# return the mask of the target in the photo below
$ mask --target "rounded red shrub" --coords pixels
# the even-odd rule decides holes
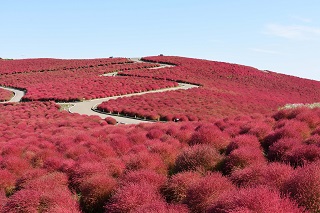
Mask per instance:
[[[245,168],[241,170],[237,170],[232,173],[230,177],[233,183],[239,187],[256,187],[260,185],[264,185],[269,187],[271,189],[279,190],[287,180],[291,177],[293,170],[291,166],[285,164],[277,163],[271,163],[266,165],[255,165]]]
[[[186,197],[187,192],[191,186],[192,187],[201,177],[202,176],[198,173],[189,171],[187,172],[181,172],[174,175],[173,175],[161,189],[162,194],[163,194],[168,202],[175,203],[183,203]]]
[[[116,125],[117,123],[116,119],[115,119],[111,117],[106,117],[105,120],[108,124],[112,125]]]
[[[111,196],[111,195],[113,191],[117,185],[117,181],[113,178],[105,174],[95,174],[81,181],[79,188],[79,192],[81,193],[80,201],[82,208],[86,212],[103,212],[103,208],[105,204]]]
[[[262,147],[267,151],[268,151],[269,147],[278,141],[278,140],[286,138],[293,138],[297,140],[302,141],[303,139],[300,133],[294,129],[292,128],[282,127],[284,128],[277,129],[264,138],[261,142]]]
[[[129,184],[122,187],[115,191],[115,193],[112,197],[109,203],[105,206],[106,212],[122,212],[134,212],[142,206],[152,204],[152,203],[163,202],[163,200],[161,196],[154,187],[145,183],[143,184]]]
[[[296,119],[303,122],[307,123],[310,128],[314,128],[318,126],[320,123],[320,115],[315,112],[315,110],[309,109],[305,109],[307,110],[303,111],[296,116]]]
[[[260,144],[257,138],[253,135],[239,135],[232,139],[230,143],[227,147],[226,149],[226,153],[227,155],[231,153],[232,151],[241,147],[246,147],[246,146],[250,147],[254,147],[259,149],[260,148]]]
[[[300,168],[296,169],[293,175],[284,185],[282,192],[288,195],[294,200],[301,206],[305,207],[308,211],[313,212],[320,212],[320,161],[313,163]]]
[[[110,172],[108,168],[104,163],[100,162],[88,162],[84,163],[79,163],[75,164],[72,168],[69,169],[68,174],[70,182],[70,186],[73,188],[77,189],[83,180],[84,180],[94,175],[99,174],[111,174],[108,172]]]
[[[153,129],[149,130],[146,136],[150,139],[160,139],[164,134],[164,132],[159,129]]]
[[[304,139],[310,136],[311,132],[310,128],[306,122],[300,121],[295,119],[293,120],[285,120],[277,122],[275,126],[276,129],[283,129],[287,131],[287,133],[295,133],[293,132],[297,133],[297,137],[300,138]],[[296,136],[294,134],[292,135]]]
[[[297,115],[306,110],[308,109],[304,107],[298,107],[296,108],[290,109],[286,109],[280,110],[272,116],[274,119],[278,121],[278,120],[285,119],[292,119],[296,118]]]
[[[146,169],[155,171],[160,174],[167,174],[167,167],[164,163],[158,153],[150,153],[146,151],[142,151],[142,152],[135,154],[131,154],[124,157],[124,159],[127,171],[131,171],[135,170]]]
[[[260,149],[252,147],[242,147],[240,148],[235,150],[230,153],[225,159],[223,163],[222,168],[224,174],[229,174],[236,170],[245,168],[252,165],[261,165],[266,164],[266,160],[264,156],[262,151]]]
[[[172,139],[165,142],[153,140],[148,143],[147,142],[148,149],[149,149],[151,153],[157,153],[161,157],[163,161],[167,166],[169,170],[172,170],[174,166],[175,161],[180,150],[180,143],[174,139]]]
[[[46,173],[42,173],[42,171],[37,171],[17,180],[16,185],[16,186],[18,190],[25,189],[30,189],[38,191],[44,191],[49,190],[53,188],[67,188],[68,184],[68,178],[66,174],[64,173],[58,172]],[[39,173],[39,176],[35,176],[38,175]]]
[[[193,130],[185,129],[181,129],[179,130],[174,134],[171,136],[180,141],[180,143],[188,143],[192,137],[194,131]]]
[[[291,165],[295,167],[300,166],[302,166],[306,164],[320,160],[320,147],[319,147],[315,145],[303,145],[305,144],[297,146],[296,146],[291,150],[286,153],[285,152],[284,159],[285,157],[284,162],[288,162]]]
[[[196,171],[203,172],[210,171],[214,170],[218,166],[222,159],[222,157],[216,150],[216,149],[211,147],[210,145],[200,144],[201,145],[197,145],[183,149],[179,155],[178,155],[175,163],[174,170],[175,172],[188,171]]]
[[[213,204],[219,197],[222,194],[234,189],[236,187],[225,177],[224,177],[219,173],[211,173],[206,176],[200,179],[199,181],[189,188],[186,195],[185,202],[188,206],[192,212],[205,212],[207,208]]]
[[[268,135],[272,130],[272,129],[271,125],[264,123],[257,123],[251,128],[250,129],[247,133],[248,134],[255,135],[259,140],[260,141]]]
[[[316,161],[320,158],[320,147],[314,144],[310,144],[310,145],[303,143],[300,142],[300,140],[293,138],[283,138],[285,139],[281,139],[277,142],[270,146],[268,153],[268,159],[272,161],[278,161],[287,163],[295,167],[305,165],[303,164],[308,163]]]
[[[302,142],[298,139],[294,138],[284,138],[277,141],[277,142],[270,146],[268,151],[267,154],[268,159],[272,161],[277,161],[284,162],[285,160],[285,156],[287,152],[292,150],[295,146],[299,146],[301,143]]]
[[[210,124],[211,125],[205,125],[199,126],[193,134],[189,142],[188,141],[189,145],[203,144],[207,144],[210,145],[220,151],[224,150],[227,146],[229,143],[229,136],[221,131],[221,130],[214,125]]]
[[[1,164],[2,168],[5,168],[12,173],[18,175],[18,176],[23,174],[24,173],[28,170],[32,168],[31,164],[26,160],[18,157],[16,156],[6,156],[8,157],[4,158],[0,164]]]
[[[119,181],[119,185],[122,186],[129,184],[140,184],[147,183],[152,186],[153,186],[157,189],[161,189],[159,188],[164,185],[167,179],[165,175],[161,174],[159,174],[151,170],[138,170],[136,171],[131,171],[125,174],[121,177]]]
[[[112,134],[111,136],[110,134],[110,139],[109,143],[110,145],[117,154],[120,155],[120,156],[125,154],[131,149],[132,145],[128,138],[124,135],[116,134]]]
[[[256,212],[275,213],[273,212],[282,213],[303,213],[304,209],[299,208],[295,203],[291,201],[287,198],[282,198],[278,192],[271,190],[265,186],[254,188],[245,188],[228,192],[220,197],[220,198],[207,209],[207,212],[211,213],[242,212],[240,213],[251,212]]]
[[[128,137],[130,141],[134,144],[144,144],[147,139],[147,136],[146,138],[147,131],[138,130],[128,133]]]

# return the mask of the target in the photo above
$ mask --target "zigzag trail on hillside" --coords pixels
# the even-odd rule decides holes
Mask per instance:
[[[171,91],[183,89],[185,90],[200,87],[197,85],[185,83],[178,83],[180,86],[161,89],[129,94],[110,97],[104,98],[95,99],[79,102],[74,102],[62,103],[59,105],[63,105],[72,106],[67,110],[71,113],[77,113],[83,115],[95,115],[100,117],[103,119],[107,117],[111,117],[115,119],[118,123],[125,124],[131,124],[148,123],[153,121],[142,120],[130,117],[126,117],[119,115],[109,114],[97,111],[96,107],[103,102],[114,99],[125,97],[137,96],[151,93],[155,93]],[[24,91],[6,87],[0,87],[0,88],[8,90],[14,92],[14,96],[11,100],[6,102],[1,103],[20,102],[25,93]],[[160,63],[156,63],[160,65],[159,67],[149,68],[152,69],[158,69],[166,67],[173,67],[173,65],[164,64]],[[138,58],[130,58],[130,60],[136,63],[140,63],[145,62]],[[116,76],[119,72],[115,72],[111,73],[107,73],[102,76]]]
[[[110,97],[90,100],[81,102],[73,103],[66,103],[69,104],[73,104],[73,106],[69,108],[69,112],[74,113],[76,113],[88,115],[96,115],[101,117],[102,118],[111,117],[117,120],[118,123],[127,124],[131,124],[148,123],[153,121],[150,121],[129,117],[125,117],[120,115],[109,114],[101,112],[96,110],[96,107],[103,102],[114,99],[125,97],[137,96],[151,93],[155,93],[171,91],[183,89],[185,90],[198,87],[200,86],[191,84],[183,83],[179,83],[179,86],[177,87],[166,88],[162,89],[143,92],[117,96]],[[151,69],[158,69],[166,67],[172,67],[173,65],[164,64],[158,63],[161,66],[157,67]],[[139,58],[129,58],[136,63],[139,63],[144,62]],[[102,76],[115,76],[119,73],[118,72],[115,72],[111,73],[105,74]]]

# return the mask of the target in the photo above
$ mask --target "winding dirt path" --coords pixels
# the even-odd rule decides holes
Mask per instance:
[[[86,101],[79,102],[75,102],[61,103],[61,105],[68,106],[72,106],[67,110],[71,113],[77,113],[83,115],[96,115],[102,118],[111,117],[117,120],[118,123],[127,124],[136,124],[140,123],[153,122],[149,121],[128,117],[112,115],[99,112],[96,111],[96,107],[103,102],[110,100],[119,98],[124,97],[138,96],[151,93],[155,93],[171,91],[183,89],[185,90],[200,87],[197,85],[183,83],[179,83],[179,86],[143,92],[117,96],[110,97],[90,100]],[[25,93],[24,91],[6,87],[0,87],[0,88],[8,90],[14,92],[14,96],[11,100],[6,102],[1,103],[16,102],[20,102]],[[172,65],[157,63],[161,65],[150,69],[159,69],[165,67],[172,67]],[[142,63],[141,58],[131,58],[129,59],[137,63]],[[102,76],[115,76],[119,73],[114,72],[112,73],[105,74]]]

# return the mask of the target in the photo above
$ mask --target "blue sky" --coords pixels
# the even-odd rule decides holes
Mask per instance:
[[[312,79],[320,80],[320,5],[320,1],[314,0],[228,0],[224,1],[212,0],[170,0],[153,1],[141,0],[107,0],[86,0],[53,0],[12,0],[0,2],[0,58],[34,58],[43,57],[66,58],[96,58],[113,56],[118,57],[136,57],[162,54],[167,55],[175,55],[236,63]]]

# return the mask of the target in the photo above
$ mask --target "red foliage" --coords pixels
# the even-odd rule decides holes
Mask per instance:
[[[148,205],[152,203],[162,202],[163,200],[160,195],[153,186],[146,184],[128,184],[118,189],[112,197],[110,203],[108,203],[105,207],[106,211],[109,212],[117,212],[121,213],[128,212],[134,212],[145,205]]]
[[[13,194],[8,200],[1,211],[6,212],[15,212],[19,211],[24,212],[63,212],[63,210],[67,210],[69,212],[80,212],[78,204],[71,193],[68,188],[68,180],[66,175],[61,173],[46,173],[45,171],[37,170],[36,172],[32,172],[27,174],[24,178],[18,181],[17,186],[18,191]]]
[[[268,150],[268,148],[279,140],[281,139],[288,138],[289,138],[301,141],[304,139],[299,129],[295,129],[294,126],[291,126],[288,125],[281,127],[270,133],[269,134],[269,135],[265,137],[261,144],[265,150]],[[308,135],[304,136],[307,137],[307,136]]]
[[[229,143],[229,138],[227,134],[223,132],[214,125],[203,125],[198,127],[197,127],[195,132],[192,136],[189,142],[189,145],[201,144],[205,144],[209,145],[219,151],[223,151],[227,146]]]
[[[64,71],[33,73],[25,74],[18,74],[6,76],[0,76],[0,81],[2,85],[9,86],[26,90],[26,94],[23,98],[23,101],[49,101],[53,100],[59,102],[64,102],[81,101],[91,99],[101,98],[113,96],[123,95],[145,91],[154,90],[162,88],[173,87],[177,85],[175,82],[171,82],[160,80],[146,79],[127,77],[106,77],[97,76],[91,73],[87,73]],[[121,107],[117,106],[117,110],[121,109]],[[102,110],[108,112],[111,110]]]
[[[312,164],[304,166],[304,167],[296,169],[293,176],[286,182],[284,186],[282,191],[296,201],[300,206],[304,207],[311,212],[320,212],[320,163],[319,161]]]
[[[260,187],[252,188],[246,188],[238,190],[231,191],[227,193],[222,196],[209,208],[208,208],[207,212],[214,213],[239,212],[243,213],[248,212],[266,212],[271,213],[275,212],[280,213],[288,213],[286,212],[295,213],[301,213],[305,210],[300,208],[294,203],[286,198],[282,198],[279,193],[275,192],[264,186]]]
[[[174,175],[167,181],[166,185],[163,186],[161,190],[162,193],[165,197],[168,202],[175,203],[184,203],[186,198],[187,192],[194,184],[198,182],[198,181],[201,177],[199,173],[187,171],[188,172],[181,172]]]
[[[188,206],[192,212],[205,212],[207,208],[219,198],[222,194],[234,189],[236,187],[225,177],[224,177],[219,173],[211,173],[206,176],[202,178],[189,188],[186,195],[185,202]]]
[[[316,144],[310,143],[312,144],[304,144],[299,140],[292,138],[283,138],[285,139],[281,139],[275,143],[271,146],[270,147],[267,155],[269,160],[283,162],[291,165],[294,167],[301,166],[307,163],[313,162],[319,160],[320,160],[320,147]]]
[[[234,64],[180,57],[167,56],[163,57],[149,57],[143,58],[148,61],[159,62],[178,65],[177,66],[168,68],[143,70],[136,70],[121,73],[122,75],[134,77],[138,76],[156,79],[170,80],[178,82],[188,82],[201,85],[203,87],[187,90],[167,92],[165,96],[161,94],[150,94],[140,97],[133,97],[109,101],[100,105],[103,108],[113,108],[120,105],[125,107],[125,111],[140,117],[146,117],[151,111],[156,115],[160,116],[160,119],[172,121],[175,115],[185,116],[190,120],[187,115],[193,115],[191,120],[199,119],[208,120],[212,117],[221,117],[239,114],[241,112],[248,115],[256,112],[265,113],[276,112],[277,108],[288,103],[313,103],[318,101],[320,82],[280,74],[272,72],[264,72],[251,67]]]
[[[115,58],[109,59],[111,58],[91,59],[59,59],[41,58],[36,59],[31,59],[9,60],[0,60],[0,74],[8,74],[26,72],[34,72],[51,71],[59,69],[69,69],[99,66],[128,63],[131,61],[125,58]]]
[[[165,175],[156,173],[152,170],[139,170],[137,171],[131,171],[122,176],[119,181],[119,185],[122,186],[130,184],[136,184],[140,185],[146,183],[147,183],[151,186],[155,187],[156,189],[160,189],[160,187],[164,185],[167,179]]]
[[[238,149],[236,149],[229,154],[225,159],[222,166],[222,170],[224,174],[230,174],[235,171],[239,169],[243,169],[250,166],[255,165],[262,165],[266,164],[266,160],[261,149],[253,147],[242,147]]]
[[[76,201],[71,193],[65,189],[53,189],[46,191],[40,191],[29,189],[25,189],[27,190],[22,190],[17,192],[9,198],[7,202],[2,209],[2,212],[14,213],[15,212],[55,212],[60,213],[71,212],[69,213],[80,212],[79,207]]]
[[[160,78],[168,73],[169,80],[193,82],[203,86],[197,89],[149,95],[139,97],[134,106],[131,98],[115,101],[112,109],[128,115],[173,120],[178,117],[180,121],[195,120],[196,122],[178,122],[132,125],[106,125],[107,121],[95,116],[83,116],[58,111],[59,107],[52,102],[13,103],[0,105],[0,204],[5,212],[23,211],[72,212],[100,212],[104,210],[114,212],[162,212],[203,212],[219,204],[228,211],[297,212],[292,201],[279,197],[278,189],[310,210],[316,209],[318,189],[319,129],[320,110],[307,108],[281,111],[272,116],[268,114],[287,102],[319,102],[319,83],[272,73],[265,73],[249,67],[217,62],[169,57],[162,57],[166,62],[175,61],[179,67],[154,70],[133,70],[154,65],[133,63],[128,64],[120,59],[119,64],[98,66],[93,60],[83,68],[78,68],[79,63],[63,61],[65,70],[60,69],[59,61],[52,67],[47,67],[53,60],[43,60],[44,64],[35,66],[35,70],[26,66],[25,70],[13,69],[11,71],[25,73],[0,75],[0,84],[7,83],[14,86],[26,86],[28,95],[39,98],[61,100],[92,98],[136,92],[136,89],[156,89],[163,86],[177,85]],[[97,77],[103,73],[131,69],[132,74],[145,72],[145,76],[160,77],[158,80],[148,78],[128,77]],[[224,178],[221,173],[206,174],[213,170],[218,170],[230,176]],[[68,93],[70,88],[76,90],[71,97]],[[280,162],[267,164],[267,159]],[[74,86],[65,86],[68,79]],[[234,191],[236,185],[241,187],[241,191]],[[52,91],[53,97],[45,93]],[[262,152],[259,142],[264,146]],[[120,106],[121,102],[129,105]],[[233,116],[223,118],[226,114]],[[289,162],[293,167],[284,164]],[[44,89],[36,91],[31,89]]]
[[[242,147],[254,147],[259,149],[260,148],[260,144],[257,138],[258,137],[256,137],[252,135],[248,134],[246,135],[240,135],[232,139],[230,143],[227,147],[226,149],[226,153],[227,155],[231,153],[232,151]]]
[[[150,153],[146,151],[145,151],[135,154],[130,154],[126,156],[124,160],[126,163],[126,170],[129,171],[144,169],[148,169],[153,170],[160,174],[167,174],[167,167],[164,163],[159,154],[155,153]]]
[[[111,117],[106,117],[105,120],[108,124],[114,125],[118,124],[117,123],[116,119],[115,119]]]
[[[89,177],[81,181],[79,188],[79,192],[81,193],[80,201],[82,208],[85,212],[92,212],[94,213],[99,212],[103,212],[104,206],[108,200],[111,196],[117,185],[117,181],[113,178],[105,174],[101,173],[103,174],[96,174]]]
[[[215,149],[208,145],[202,144],[204,145],[197,145],[183,149],[179,155],[177,157],[175,164],[174,171],[176,172],[189,171],[197,171],[201,173],[205,173],[207,171],[212,171],[216,169],[219,164],[222,160],[222,156]]]
[[[266,165],[255,165],[245,168],[241,170],[237,170],[232,173],[230,178],[234,184],[240,187],[257,187],[262,185],[266,186],[271,189],[280,190],[284,183],[292,176],[293,168],[288,165],[277,163],[271,163]]]
[[[162,160],[169,170],[170,171],[173,169],[176,159],[179,153],[181,147],[180,143],[176,140],[175,139],[171,139],[165,142],[160,141],[152,140],[146,143],[146,144],[148,148],[151,153],[158,153]]]
[[[270,146],[267,155],[268,159],[272,161],[277,161],[284,162],[285,160],[285,156],[288,151],[290,152],[295,146],[297,146],[301,145],[301,141],[299,139],[293,138],[284,138],[277,141],[277,142]]]

